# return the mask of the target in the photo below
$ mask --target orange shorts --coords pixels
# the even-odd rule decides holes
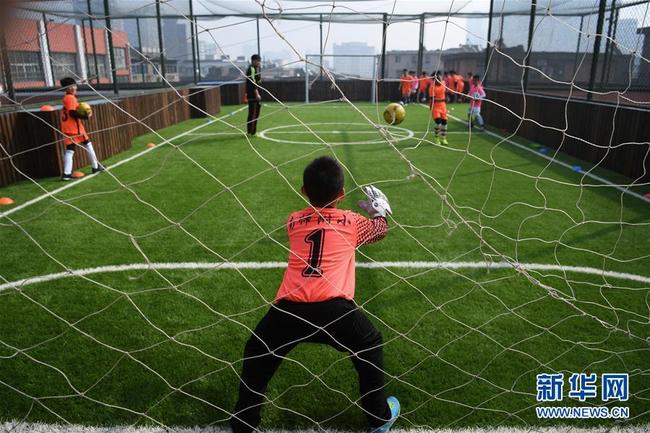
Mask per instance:
[[[447,120],[447,110],[446,103],[442,102],[440,103],[434,103],[432,109],[432,115],[433,119],[437,119],[440,118],[446,120]]]

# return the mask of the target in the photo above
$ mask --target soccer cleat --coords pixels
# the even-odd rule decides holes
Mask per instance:
[[[92,168],[92,173],[94,174],[96,173],[105,171],[105,167],[100,163],[99,162],[97,168]]]
[[[390,429],[398,417],[400,413],[400,404],[397,398],[393,396],[387,397],[387,401],[391,414],[390,420],[380,427],[374,430],[373,433],[387,433]]]
[[[440,145],[440,138],[438,136],[434,136],[433,141],[434,144],[439,145]]]
[[[447,146],[448,145],[448,141],[447,141],[446,137],[444,137],[440,140],[440,144]]]
[[[71,175],[73,174],[64,174],[61,178],[62,181],[67,181],[76,180],[76,178]]]

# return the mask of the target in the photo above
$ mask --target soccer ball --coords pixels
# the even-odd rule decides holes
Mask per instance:
[[[404,120],[406,115],[406,111],[403,106],[397,103],[390,103],[385,109],[383,113],[384,119],[387,123],[391,125],[395,125],[400,124]]]
[[[78,105],[77,110],[76,110],[79,115],[83,117],[87,117],[92,113],[92,109],[90,105],[87,103],[83,102]]]

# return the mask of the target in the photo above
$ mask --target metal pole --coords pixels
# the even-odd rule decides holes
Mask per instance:
[[[323,16],[324,15],[320,14],[320,20],[319,24],[320,30],[320,52],[319,71],[320,71],[319,75],[319,79],[323,80],[323,56],[324,52],[323,41]]]
[[[140,67],[142,78],[142,83],[146,83],[146,78],[145,69],[147,66],[147,62],[145,61],[145,57],[143,52],[141,32],[140,25],[140,19],[136,17],[136,21],[138,40],[138,44],[139,48],[138,49],[140,53]]]
[[[387,37],[388,17],[386,13],[384,13],[382,23],[383,28],[382,31],[382,41],[381,64],[381,68],[380,79],[385,79],[386,71],[386,41]]]
[[[189,0],[190,25],[191,34],[192,50],[192,56],[193,74],[194,84],[198,84],[197,63],[197,56],[196,52],[197,50],[196,37],[194,25],[193,0]]]
[[[43,12],[42,16],[45,32],[44,36],[46,41],[47,51],[50,57],[49,61],[47,62],[50,66],[51,75],[55,88],[56,86],[56,79],[54,71],[54,66],[52,60],[52,54],[51,47],[49,39],[49,33],[47,16]]]
[[[610,48],[609,54],[609,58],[607,60],[607,74],[605,78],[605,84],[608,84],[611,71],[612,59],[613,48]],[[614,25],[612,34],[611,38],[616,41],[616,36],[620,9],[617,9],[614,21]]]
[[[166,69],[164,51],[164,41],[162,29],[162,24],[160,4],[160,0],[156,0],[156,10],[157,22],[159,45],[160,65],[161,74],[164,80],[166,77]]]
[[[425,18],[423,13],[420,17],[419,39],[417,59],[417,76],[419,77],[422,72],[423,61],[424,41],[424,20]]]
[[[576,70],[577,68],[580,49],[582,36],[584,20],[584,15],[582,15],[580,19],[580,23],[578,39],[577,44],[576,53],[574,61],[574,75],[577,71]]]
[[[600,49],[601,35],[603,27],[605,11],[607,2],[607,0],[600,0],[599,9],[596,32],[596,36],[594,41],[594,45],[590,75],[588,86],[587,100],[592,100],[592,94],[594,86],[594,83],[597,71],[599,53]]]
[[[503,13],[500,17],[499,32],[499,36],[497,40],[497,44],[496,44],[499,48],[504,45],[503,44],[503,34],[504,18]],[[502,61],[503,63],[503,58],[499,57],[497,57],[497,67],[496,71],[495,82],[498,82],[500,77],[501,67]]]
[[[259,15],[256,19],[257,38],[257,54],[260,55],[261,55],[261,51],[260,34],[259,19]]]
[[[309,59],[305,58],[305,71],[304,69],[305,75],[305,102],[309,104],[309,77],[308,64],[308,60]]]
[[[87,0],[87,5],[89,17],[89,22],[91,37],[91,41],[93,50],[93,54],[95,69],[95,78],[96,84],[100,84],[100,80],[99,71],[96,44],[92,14],[91,0]]]
[[[483,76],[483,82],[487,81],[488,66],[490,58],[490,54],[491,44],[490,46],[491,38],[493,13],[494,0],[490,0],[489,17],[488,28],[486,48],[485,65],[485,70]]]
[[[194,23],[195,34],[197,35],[197,66],[199,78],[200,81],[202,79],[201,70],[200,48],[200,42],[198,39],[198,18],[197,18]]]
[[[87,76],[86,79],[89,80],[90,70],[88,59],[87,47],[86,42],[86,35],[85,20],[83,17],[81,20],[81,29],[83,41],[84,54],[84,58],[86,63]]]
[[[532,49],[532,45],[536,13],[536,8],[537,0],[531,0],[531,8],[529,25],[529,29],[527,50],[526,54],[524,58],[524,65],[523,88],[524,92],[527,90],[530,60]]]
[[[605,58],[604,56],[605,61],[601,70],[600,86],[602,90],[605,80],[606,66],[609,59],[609,54],[611,46],[610,41],[612,30],[615,11],[615,6],[616,0],[612,0],[609,19],[608,29],[607,34],[608,38],[606,39],[605,48]]]
[[[16,99],[16,95],[11,73],[11,68],[8,56],[9,51],[8,50],[6,42],[5,33],[6,28],[4,29],[0,29],[0,58],[2,62],[2,68],[4,71],[5,83],[7,87],[6,90],[10,100],[15,101]]]
[[[110,17],[109,0],[104,0],[105,17],[108,42],[109,55],[112,67],[111,71],[113,84],[113,90],[116,95],[119,94],[119,91],[117,79],[117,69],[115,61],[114,48],[113,37]]]

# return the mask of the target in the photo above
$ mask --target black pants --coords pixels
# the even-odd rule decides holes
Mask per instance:
[[[306,342],[327,344],[340,351],[352,353],[351,359],[359,377],[361,404],[372,428],[380,427],[391,417],[384,390],[383,355],[382,336],[370,321],[352,302],[339,298],[315,303],[298,303],[282,301],[272,306],[265,316],[259,323],[244,348],[244,360],[238,399],[231,422],[234,433],[249,433],[259,426],[261,418],[261,410],[268,383],[286,355],[299,343]]]
[[[247,126],[247,130],[248,134],[256,134],[257,120],[259,116],[261,105],[260,101],[253,99],[249,99],[248,105],[249,107],[248,111]]]

